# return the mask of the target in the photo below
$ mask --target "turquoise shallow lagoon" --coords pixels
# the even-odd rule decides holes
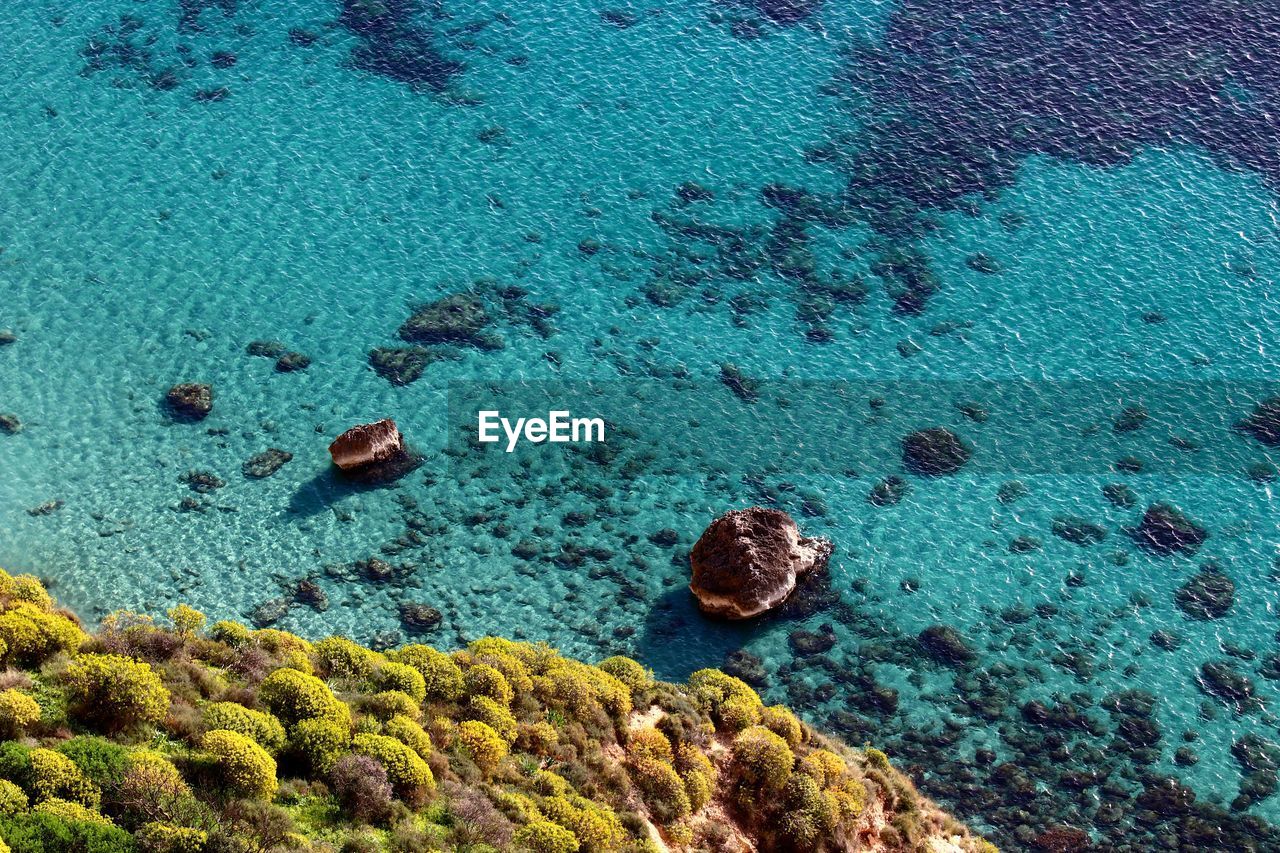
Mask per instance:
[[[1269,448],[1221,425],[1249,414],[1257,393],[1116,438],[1146,466],[1136,474],[990,459],[1008,422],[992,402],[984,420],[946,400],[929,418],[891,391],[833,404],[828,417],[776,419],[800,380],[973,381],[1041,381],[1050,408],[1062,380],[1126,380],[1139,396],[1069,417],[1084,435],[1113,436],[1111,419],[1135,401],[1157,410],[1162,380],[1264,386],[1278,375],[1273,288],[1280,271],[1277,197],[1264,172],[1180,131],[1106,163],[1046,145],[1013,158],[1001,181],[909,211],[912,227],[890,228],[850,186],[867,126],[889,106],[858,70],[874,64],[859,51],[892,50],[893,2],[831,3],[788,25],[746,4],[477,4],[406,9],[412,32],[463,70],[414,87],[361,61],[361,49],[391,50],[324,3],[190,3],[32,3],[8,8],[0,112],[0,323],[17,341],[0,347],[0,408],[23,426],[0,440],[0,565],[48,577],[59,598],[89,618],[186,601],[217,618],[246,619],[306,577],[325,590],[326,609],[294,604],[274,624],[312,636],[341,631],[363,641],[405,639],[402,604],[428,604],[442,615],[429,640],[446,646],[490,632],[549,642],[574,655],[636,654],[668,678],[725,662],[852,740],[884,743],[931,793],[1011,850],[1030,842],[1018,828],[1064,823],[1154,849],[1187,820],[1150,807],[1157,778],[1178,777],[1219,820],[1280,819],[1280,801],[1265,785],[1279,765],[1275,484],[1260,475]],[[804,450],[772,465],[730,447],[687,454],[675,416],[617,425],[650,450],[606,465],[547,447],[515,466],[450,448],[450,387],[585,381],[676,384],[728,422],[761,423]],[[752,503],[776,504],[837,545],[827,593],[802,612],[743,628],[703,621],[687,596],[687,549],[716,514]],[[368,366],[371,349],[391,346],[415,305],[470,288],[486,295],[503,347],[442,350],[417,381],[395,386]],[[881,440],[945,420],[992,462],[943,479],[910,478],[895,457],[865,457],[825,436],[853,413]],[[350,424],[393,416],[426,463],[394,487],[354,491],[329,478],[327,443]],[[1174,503],[1210,532],[1194,556],[1144,553],[1125,532],[1153,501]],[[1190,619],[1175,594],[1209,560],[1234,582],[1234,603],[1220,619]],[[211,383],[215,409],[199,424],[175,423],[161,404],[166,388],[185,380]],[[906,310],[884,260],[907,251],[937,279],[922,310]],[[932,624],[955,627],[976,655],[962,668],[931,660],[914,639]],[[1207,688],[1201,664],[1227,660],[1253,692],[1243,704]],[[308,369],[284,374],[245,347],[269,339],[310,356]],[[1187,433],[1230,465],[1161,470]],[[244,461],[273,446],[293,458],[265,480],[244,477]],[[1063,517],[1088,519],[1106,536],[1082,546],[1052,532]],[[910,491],[895,505],[875,505],[867,496],[888,475],[904,475]],[[754,403],[723,383],[726,362],[761,388]],[[188,471],[211,471],[226,485],[201,495],[179,480]],[[396,567],[392,582],[370,583],[358,564],[375,556]],[[1134,493],[1132,507],[1104,499],[1102,486],[1123,481]],[[763,188],[780,185],[808,193],[789,207]],[[392,42],[409,55],[422,48],[400,23]],[[1070,789],[1063,769],[1100,774]],[[555,306],[542,323],[529,322],[528,306]],[[1046,722],[1029,702],[1060,710]],[[1000,499],[1015,479],[1026,495]]]

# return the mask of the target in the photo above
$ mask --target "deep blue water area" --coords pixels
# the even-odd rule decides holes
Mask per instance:
[[[38,0],[6,7],[0,135],[0,433],[0,566],[36,573],[85,618],[188,601],[211,615],[387,645],[416,639],[448,647],[491,632],[550,643],[581,657],[634,654],[669,679],[721,665],[851,741],[882,746],[927,792],[1008,850],[1028,849],[1054,824],[1085,828],[1100,849],[1280,850],[1280,649],[1277,487],[1280,375],[1274,284],[1280,274],[1279,5],[1273,2],[862,0],[563,2],[112,0],[92,5]],[[688,592],[688,550],[715,515],[750,503],[777,506],[837,546],[829,571],[780,613],[749,625],[715,624],[698,615]],[[469,420],[485,400],[530,414],[554,404],[609,417],[604,447],[530,446],[509,455],[467,440]],[[333,475],[326,445],[347,426],[394,417],[424,463],[395,484],[360,488]],[[973,451],[956,473],[927,477],[901,460],[901,438],[928,426],[952,429]],[[465,299],[474,323],[427,341],[405,324],[422,304]],[[210,383],[214,410],[200,422],[175,421],[162,400],[178,382]],[[1149,507],[1173,509],[1201,534],[1170,549],[1142,535]],[[267,476],[248,462],[272,448],[288,460]]]

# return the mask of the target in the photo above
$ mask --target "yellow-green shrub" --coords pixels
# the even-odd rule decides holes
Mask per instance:
[[[873,767],[880,770],[890,770],[890,763],[888,757],[883,751],[873,748],[869,748],[865,750],[864,754],[868,764]]]
[[[18,785],[11,781],[0,779],[0,815],[11,816],[25,811],[29,805],[29,799],[27,795]]]
[[[417,722],[407,716],[394,716],[385,724],[384,729],[385,734],[398,740],[415,751],[424,759],[428,759],[432,751],[432,744],[430,736]]]
[[[216,702],[204,707],[202,717],[206,729],[211,730],[223,729],[233,731],[251,738],[270,753],[278,752],[284,745],[286,737],[282,724],[272,714],[247,708],[234,702]]]
[[[478,696],[471,699],[468,708],[468,717],[485,723],[500,735],[508,745],[515,742],[519,730],[517,721],[508,708],[487,697]]]
[[[34,811],[51,815],[69,823],[90,823],[104,825],[114,825],[110,819],[94,810],[86,807],[80,803],[54,798],[39,803],[34,807]]]
[[[374,682],[379,689],[399,691],[412,697],[416,703],[421,703],[426,697],[426,686],[424,677],[418,670],[407,664],[388,660],[380,663],[374,677]]]
[[[359,734],[352,740],[352,751],[372,757],[384,766],[390,781],[398,794],[408,802],[417,801],[434,789],[434,777],[429,767],[419,754],[396,738],[375,734]]]
[[[628,771],[633,782],[641,792],[645,802],[659,822],[667,825],[691,814],[691,804],[683,782],[670,764],[650,756],[638,756],[628,761]]]
[[[791,775],[795,757],[784,739],[763,726],[753,726],[742,732],[733,743],[734,765],[741,779],[753,787],[768,792],[777,792],[783,789]]]
[[[22,574],[12,577],[13,584],[9,595],[14,599],[32,604],[44,611],[51,611],[53,604],[52,599],[42,583],[36,578],[28,574]]]
[[[200,631],[206,621],[206,615],[182,602],[167,611],[167,615],[177,632],[184,635],[193,635]]]
[[[782,705],[763,707],[760,717],[760,723],[775,733],[784,738],[793,749],[800,746],[804,738],[804,729],[801,723],[791,711]]]
[[[631,692],[623,682],[602,670],[578,662],[565,659],[559,659],[544,675],[534,682],[540,697],[550,704],[564,706],[576,717],[586,717],[593,713],[593,709],[597,706],[616,719],[624,718],[631,710]]]
[[[472,760],[483,773],[490,775],[495,772],[501,761],[508,753],[508,744],[492,727],[478,720],[469,720],[459,724],[457,728],[457,740],[465,749]]]
[[[518,731],[516,742],[520,749],[537,755],[548,756],[554,751],[559,742],[559,737],[555,727],[545,721],[540,721],[530,724],[520,724]]]
[[[87,639],[83,631],[73,622],[60,614],[47,612],[35,604],[23,601],[0,614],[0,638],[6,650],[6,661],[24,664],[37,664],[59,652],[76,652]]]
[[[646,690],[652,687],[654,683],[653,673],[634,660],[624,656],[613,656],[599,663],[597,668],[616,678],[634,692]]]
[[[513,841],[517,848],[532,853],[576,853],[580,847],[578,839],[570,830],[549,821],[534,821],[520,828],[513,837]]]
[[[462,694],[464,687],[462,670],[450,656],[428,646],[420,644],[412,644],[385,654],[388,659],[411,666],[423,676],[427,700],[450,701],[458,699]]]
[[[714,792],[717,774],[715,767],[708,757],[692,743],[682,743],[676,751],[675,767],[682,777],[689,798],[692,811],[700,811],[710,800]]]
[[[85,654],[75,659],[63,673],[70,710],[78,719],[107,731],[117,731],[138,725],[161,722],[169,709],[170,693],[149,664],[118,655]]]
[[[218,768],[224,784],[244,796],[252,798],[271,799],[277,790],[276,763],[266,751],[249,737],[230,730],[216,730],[205,733],[200,743],[202,749],[211,756]]]
[[[39,721],[41,716],[40,706],[33,697],[13,688],[0,692],[0,732],[10,737],[16,737],[27,727]]]
[[[794,772],[786,784],[784,801],[785,807],[782,814],[780,828],[783,835],[798,849],[813,849],[817,847],[819,839],[828,835],[835,826],[837,815],[833,814],[831,804],[812,777]]]
[[[312,654],[317,667],[322,675],[333,678],[366,678],[371,675],[380,655],[343,637],[331,636],[314,644]]]
[[[262,683],[259,690],[259,698],[285,725],[293,725],[302,720],[314,718],[326,718],[345,723],[350,719],[349,709],[337,698],[322,680],[292,668],[282,668],[270,674]]]
[[[848,769],[844,759],[840,756],[828,750],[822,749],[817,749],[804,756],[797,765],[797,770],[815,779],[819,786],[823,787],[836,781],[846,774]]]
[[[294,727],[289,740],[291,749],[303,758],[316,774],[326,774],[337,760],[348,750],[351,742],[351,732],[348,724],[331,718],[317,717],[302,720]]]
[[[222,620],[215,623],[208,632],[211,639],[224,643],[234,648],[246,646],[252,641],[253,633],[248,627],[240,623],[228,620]]]
[[[301,652],[305,656],[311,655],[314,646],[309,641],[295,634],[277,629],[266,628],[253,631],[251,637],[254,643],[260,648],[274,654],[280,654],[291,651]],[[308,674],[313,671],[309,659],[304,665]]]
[[[207,833],[202,830],[156,822],[149,822],[140,827],[135,836],[141,853],[201,853],[204,849],[208,839]]]
[[[464,689],[466,694],[473,699],[479,697],[485,697],[508,707],[513,697],[513,691],[506,677],[495,667],[485,664],[475,664],[466,670],[464,677]]]
[[[601,853],[612,850],[622,844],[626,835],[618,817],[609,807],[576,795],[549,797],[539,805],[546,818],[571,831],[578,839],[583,853]]]
[[[421,719],[422,712],[419,703],[406,693],[394,690],[387,690],[376,694],[365,700],[364,707],[379,720],[387,720],[394,716],[403,716],[415,719]]]
[[[31,767],[31,784],[30,793],[35,800],[58,799],[73,801],[95,810],[100,805],[101,793],[95,784],[85,776],[76,764],[64,754],[45,748],[35,748],[30,751],[29,756]]]
[[[647,728],[632,732],[627,743],[627,753],[634,758],[651,758],[670,764],[674,759],[674,755],[670,741],[663,733],[653,728]]]
[[[759,722],[763,708],[763,703],[753,689],[743,681],[715,669],[704,669],[693,673],[688,682],[689,690],[712,716],[718,727],[730,732],[739,732]]]

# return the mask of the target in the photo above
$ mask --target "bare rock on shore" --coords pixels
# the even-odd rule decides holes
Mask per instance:
[[[692,577],[690,588],[702,610],[710,615],[733,619],[745,619],[760,615],[780,605],[795,589],[799,579],[816,569],[824,568],[833,549],[832,543],[826,539],[802,536],[794,520],[782,511],[759,507],[731,511],[713,521],[694,546],[691,555]]]

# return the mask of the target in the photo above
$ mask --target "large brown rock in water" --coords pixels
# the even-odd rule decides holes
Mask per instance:
[[[751,618],[780,605],[796,587],[798,580],[808,573],[825,567],[834,546],[827,539],[803,537],[793,519],[780,510],[752,507],[744,510],[733,510],[718,518],[706,529],[694,547],[691,555],[692,577],[690,588],[703,611],[711,615],[734,619]]]
[[[356,471],[373,466],[378,466],[406,456],[403,437],[392,419],[384,419],[374,423],[356,426],[344,432],[333,441],[328,448],[335,465],[344,471]]]

